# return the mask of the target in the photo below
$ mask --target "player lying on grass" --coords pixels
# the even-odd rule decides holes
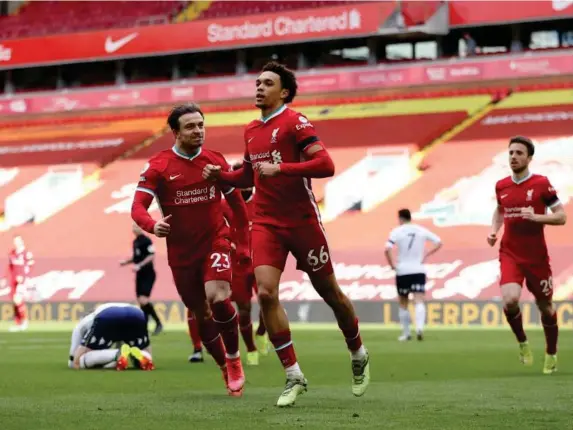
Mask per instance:
[[[125,303],[109,303],[97,307],[93,312],[82,318],[72,332],[68,366],[75,369],[105,368],[109,369],[124,370],[128,367],[130,359],[133,365],[143,370],[154,370],[151,353],[151,349],[146,317],[141,309],[133,305]],[[120,349],[111,347],[117,342],[124,342]]]

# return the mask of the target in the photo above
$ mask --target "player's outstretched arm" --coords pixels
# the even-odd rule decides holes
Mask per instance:
[[[235,189],[228,194],[224,195],[231,209],[234,223],[237,227],[237,244],[236,242],[237,251],[240,261],[243,261],[249,258],[249,222],[247,208],[239,189]]]
[[[283,163],[279,164],[280,173],[289,176],[300,176],[310,178],[325,178],[334,176],[335,168],[333,161],[328,152],[321,143],[316,143],[305,150],[304,153],[308,160],[306,161],[295,163]]]
[[[156,222],[148,213],[148,209],[153,201],[153,196],[149,193],[137,190],[135,194],[133,204],[132,202],[131,215],[136,224],[145,231],[153,234],[158,237],[164,237],[168,235],[170,231],[170,226],[167,221],[171,218],[171,214],[165,217]]]

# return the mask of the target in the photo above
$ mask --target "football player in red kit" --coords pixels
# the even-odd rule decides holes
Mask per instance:
[[[500,246],[499,255],[501,274],[500,284],[506,318],[519,343],[521,362],[526,365],[533,365],[533,356],[524,330],[519,303],[523,281],[535,298],[539,310],[546,340],[546,353],[543,374],[551,374],[557,370],[557,345],[558,335],[557,316],[552,301],[553,289],[550,262],[544,234],[544,225],[564,225],[566,221],[566,213],[547,177],[530,173],[529,166],[535,151],[534,145],[530,139],[520,136],[512,137],[509,144],[509,163],[513,174],[497,182],[495,188],[497,204],[493,217],[491,231],[487,239],[490,246],[494,246],[497,240],[497,234],[503,224],[504,232]],[[548,215],[547,208],[552,211]]]
[[[256,81],[256,105],[261,111],[262,117],[246,126],[244,137],[246,147],[243,168],[233,172],[213,163],[205,168],[203,177],[241,188],[255,186],[251,237],[253,262],[258,291],[259,301],[270,340],[286,372],[287,380],[285,387],[277,402],[278,407],[293,405],[298,395],[307,390],[307,381],[298,364],[285,311],[279,301],[279,284],[289,251],[296,258],[298,268],[307,273],[315,289],[332,309],[351,353],[353,378],[352,391],[357,397],[363,395],[369,383],[369,355],[362,344],[357,317],[352,304],[340,289],[335,276],[325,233],[316,201],[310,186],[310,178],[322,178],[334,176],[334,164],[311,122],[303,115],[286,106],[296,97],[297,85],[295,74],[281,64],[271,62],[265,66]]]
[[[223,199],[224,215],[230,226],[232,243],[231,260],[233,277],[231,285],[231,300],[237,304],[239,316],[239,328],[247,350],[247,364],[252,366],[259,364],[259,354],[268,356],[268,346],[264,322],[260,313],[259,320],[259,325],[257,329],[256,342],[253,333],[251,314],[252,308],[251,303],[253,292],[256,286],[251,260],[241,263],[237,257],[235,241],[236,231],[242,227],[234,221],[231,206]],[[187,310],[188,331],[194,348],[193,352],[188,359],[191,363],[203,362],[201,341],[198,332],[197,321],[192,312]],[[240,191],[246,204],[250,219],[250,212],[254,189],[250,187]],[[235,170],[242,167],[242,163],[236,163],[231,167]]]
[[[187,308],[191,310],[198,320],[202,343],[221,368],[230,395],[241,395],[245,380],[239,352],[238,317],[230,299],[231,266],[230,251],[230,232],[223,216],[222,197],[223,192],[242,228],[237,235],[237,252],[243,260],[248,259],[248,222],[246,208],[239,191],[227,186],[220,186],[207,181],[201,175],[205,165],[216,163],[229,168],[223,156],[219,153],[202,148],[205,135],[204,116],[198,105],[189,104],[174,108],[167,119],[175,137],[175,144],[171,149],[160,152],[150,159],[142,171],[132,207],[132,218],[142,229],[159,237],[166,237],[169,263],[177,290]],[[162,211],[163,218],[156,222],[147,211],[154,197]]]
[[[31,267],[34,263],[34,259],[32,253],[26,249],[25,244],[21,236],[15,236],[13,240],[14,247],[9,253],[9,258],[7,274],[7,281],[10,286],[10,293],[13,304],[14,318],[14,325],[8,330],[13,331],[25,331],[28,327],[28,322],[26,314],[25,295],[24,289],[29,279],[31,271]]]

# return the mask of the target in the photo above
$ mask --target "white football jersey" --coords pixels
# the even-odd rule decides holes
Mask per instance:
[[[80,345],[82,340],[92,327],[96,316],[105,309],[112,307],[133,307],[139,309],[139,307],[128,303],[107,303],[99,306],[91,313],[82,318],[78,323],[74,329],[71,336],[71,344],[70,346],[68,366],[73,368],[73,363],[71,359],[74,355],[76,350]]]
[[[405,223],[393,229],[386,244],[386,249],[391,249],[395,244],[398,248],[398,259],[396,265],[396,275],[404,275],[425,273],[423,262],[426,241],[430,241],[437,245],[442,240],[435,234],[423,227],[412,223]]]

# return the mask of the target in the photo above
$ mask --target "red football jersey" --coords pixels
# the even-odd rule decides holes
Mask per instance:
[[[9,254],[9,261],[8,265],[9,279],[10,284],[13,285],[21,283],[30,276],[31,271],[31,267],[34,263],[33,254],[25,249],[19,252],[14,249],[12,249]]]
[[[497,202],[503,209],[504,223],[504,232],[500,247],[500,252],[508,254],[518,262],[525,263],[549,262],[549,258],[544,235],[544,225],[527,220],[523,218],[523,211],[532,210],[536,214],[545,214],[547,209],[560,203],[555,190],[550,183],[547,177],[541,175],[532,174],[518,182],[514,181],[513,177],[507,177],[497,182],[495,186]]]
[[[221,192],[228,193],[232,192],[233,188],[218,185],[202,178],[202,171],[206,164],[217,164],[228,170],[229,167],[224,157],[220,153],[201,148],[198,154],[191,157],[181,154],[174,148],[162,151],[149,160],[142,170],[137,190],[148,193],[154,196],[164,216],[173,215],[167,222],[171,225],[171,231],[167,238],[168,261],[171,267],[190,265],[211,250],[213,241],[223,238],[230,240],[228,227],[223,216],[222,199]]]
[[[297,163],[304,159],[306,150],[316,143],[320,142],[313,126],[305,116],[284,106],[267,118],[253,121],[247,125],[244,135],[246,148],[245,155],[245,161],[254,164],[261,162],[268,162],[276,164],[284,163]],[[255,171],[254,182],[256,191],[253,198],[253,210],[252,221],[256,224],[264,224],[282,227],[293,227],[321,221],[318,206],[311,188],[311,183],[309,178],[280,175],[273,177],[260,178]]]

